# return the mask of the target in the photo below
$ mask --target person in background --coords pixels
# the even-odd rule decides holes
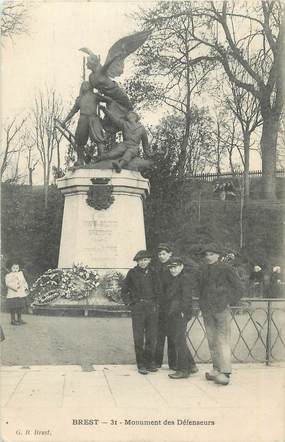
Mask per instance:
[[[167,288],[166,297],[167,295],[168,335],[174,344],[177,358],[176,363],[176,369],[175,373],[167,375],[172,379],[179,379],[188,378],[190,374],[198,371],[193,357],[188,347],[186,339],[187,325],[192,316],[192,308],[193,282],[191,279],[190,275],[185,273],[183,260],[179,257],[171,257],[167,264],[172,278]]]
[[[160,286],[160,295],[158,301],[159,308],[158,321],[158,330],[156,351],[155,358],[156,365],[159,369],[162,365],[163,361],[165,343],[167,338],[167,344],[168,364],[170,369],[175,370],[176,368],[176,354],[175,347],[168,332],[168,316],[167,312],[168,308],[168,301],[166,296],[167,290],[172,278],[167,265],[173,253],[172,247],[166,243],[159,243],[157,251],[158,261],[154,269]]]
[[[249,276],[245,265],[238,254],[233,252],[229,252],[221,258],[221,262],[223,262],[233,267],[236,271],[239,277],[243,284],[244,290],[244,296],[248,296],[249,282]]]
[[[206,379],[221,385],[226,385],[230,382],[231,366],[231,321],[230,304],[236,304],[243,294],[243,285],[235,269],[221,261],[222,251],[216,244],[208,244],[204,249],[205,264],[201,268],[197,283],[197,287],[200,307],[203,317],[204,324],[213,366],[213,371],[205,373]]]
[[[259,265],[255,265],[252,272],[251,273],[249,279],[252,295],[254,297],[263,297],[264,281],[264,273],[262,269]]]
[[[151,256],[149,252],[145,250],[141,250],[135,255],[134,260],[138,263],[135,267],[129,270],[125,279],[122,291],[122,296],[124,301],[131,309],[133,336],[138,373],[145,375],[151,372],[157,371],[155,360],[155,353],[157,337],[158,304],[157,306],[158,294],[158,286],[156,285],[155,274],[149,266],[151,261]]]
[[[16,326],[26,324],[22,319],[22,313],[26,306],[26,301],[28,294],[28,285],[25,278],[23,273],[20,269],[20,265],[17,259],[7,263],[7,267],[10,271],[6,274],[5,278],[5,282],[7,289],[7,306],[10,312],[11,316],[11,324]]]
[[[274,266],[270,277],[269,286],[269,297],[274,298],[276,298],[283,297],[284,293],[285,282],[284,281],[280,266]]]

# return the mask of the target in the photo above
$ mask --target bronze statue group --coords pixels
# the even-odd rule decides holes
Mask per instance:
[[[173,256],[173,249],[167,244],[159,244],[156,263],[152,263],[151,254],[145,250],[139,251],[133,259],[138,263],[134,268],[130,269],[125,279],[122,294],[124,301],[129,307],[131,311],[134,345],[138,372],[143,375],[158,371],[163,362],[165,343],[167,339],[168,366],[173,372],[168,375],[170,379],[182,379],[187,378],[198,371],[196,364],[188,346],[186,336],[187,324],[193,315],[193,297],[198,297],[213,365],[212,371],[206,373],[206,379],[220,385],[229,385],[231,370],[231,323],[230,305],[238,303],[243,293],[243,284],[234,268],[221,260],[222,252],[215,244],[205,245],[204,252],[205,263],[199,268],[186,268],[182,258],[178,256]]]
[[[134,110],[130,100],[125,92],[112,78],[119,76],[123,73],[125,58],[141,46],[149,36],[149,31],[142,31],[123,38],[116,42],[110,49],[103,67],[100,62],[100,58],[87,48],[83,48],[80,50],[88,54],[87,68],[91,70],[88,81],[83,81],[80,88],[80,92],[72,109],[62,122],[58,121],[57,129],[72,143],[77,155],[77,160],[73,166],[80,167],[89,162],[94,163],[100,163],[101,168],[112,168],[120,174],[122,168],[130,165],[131,169],[139,170],[150,166],[151,160],[135,162],[131,164],[134,159],[139,158],[141,142],[144,155],[147,155],[148,139],[146,130],[139,120],[139,116]],[[67,127],[67,124],[79,110],[80,114],[74,137]],[[88,161],[86,153],[86,148],[89,138],[96,147],[96,154]],[[118,132],[122,133],[122,142],[118,143],[114,141]],[[112,138],[111,148],[107,149],[107,143]]]

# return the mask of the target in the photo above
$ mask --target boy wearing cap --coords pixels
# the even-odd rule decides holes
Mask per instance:
[[[234,268],[225,263],[220,261],[221,252],[220,248],[214,244],[209,244],[204,249],[206,263],[201,269],[198,285],[199,298],[199,302],[204,322],[209,347],[213,364],[213,368],[212,372],[206,374],[206,379],[221,385],[228,385],[231,373],[231,345],[230,340],[231,336],[231,316],[229,306],[233,302],[236,304],[241,297],[243,292],[243,285]]]
[[[167,290],[168,306],[168,332],[174,343],[177,357],[176,366],[176,372],[168,375],[172,379],[178,379],[187,378],[191,375],[189,374],[197,371],[195,362],[186,342],[186,336],[187,324],[192,316],[192,300],[193,282],[190,278],[190,276],[185,273],[183,261],[180,257],[171,257],[167,263],[171,276],[171,280]]]
[[[158,325],[157,342],[155,358],[156,365],[159,369],[163,362],[164,350],[165,342],[167,337],[167,348],[169,369],[176,369],[176,353],[175,346],[168,331],[168,316],[167,312],[168,308],[168,304],[166,294],[167,288],[171,282],[172,278],[167,265],[173,253],[171,246],[166,243],[160,243],[158,246],[158,262],[155,268],[156,275],[160,289],[160,295],[158,301],[159,308],[158,321]]]
[[[137,366],[140,374],[146,374],[157,371],[155,360],[155,352],[157,336],[157,328],[158,308],[157,304],[158,292],[158,288],[156,284],[154,272],[150,269],[149,265],[151,261],[151,255],[145,250],[141,250],[135,255],[134,259],[137,263],[136,267],[129,270],[125,279],[122,294],[126,304],[130,306],[132,318],[132,326]]]

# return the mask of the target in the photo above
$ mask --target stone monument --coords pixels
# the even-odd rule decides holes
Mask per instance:
[[[77,160],[64,177],[57,180],[57,185],[65,197],[58,269],[69,269],[75,264],[80,263],[98,272],[100,276],[112,271],[124,274],[134,265],[133,258],[137,251],[146,248],[143,207],[143,201],[149,191],[149,182],[140,173],[152,165],[152,160],[148,158],[148,138],[147,133],[124,90],[111,78],[122,75],[125,58],[143,44],[149,36],[149,31],[143,31],[123,38],[114,44],[109,51],[106,61],[102,67],[100,58],[87,48],[80,49],[88,54],[87,66],[91,71],[89,80],[82,83],[79,95],[72,109],[64,120],[56,122],[56,128],[68,139],[77,155]],[[68,129],[67,124],[78,111],[80,114],[75,134]],[[117,138],[120,131],[122,140],[118,143],[108,141]],[[87,145],[91,141],[91,155]],[[101,300],[104,304],[104,297],[101,293]]]
[[[149,190],[148,180],[143,178],[139,172],[131,170],[124,170],[119,174],[110,169],[90,169],[78,168],[57,181],[58,187],[64,195],[65,200],[58,268],[71,268],[74,263],[81,263],[95,269],[100,273],[116,269],[124,274],[133,266],[133,257],[137,251],[146,247],[143,208],[143,201]]]

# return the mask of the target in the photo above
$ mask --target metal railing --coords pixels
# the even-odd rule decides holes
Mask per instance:
[[[215,173],[207,173],[195,174],[191,176],[187,176],[184,178],[188,179],[192,179],[210,182],[214,181],[218,179],[232,179],[238,177],[242,177],[245,173],[241,171],[238,171],[234,173],[230,172],[224,172],[219,174]],[[249,174],[250,178],[262,177],[262,170],[252,170],[254,171],[249,171]],[[276,170],[275,175],[276,177],[281,178],[285,176],[285,169],[281,168]]]
[[[231,314],[232,318],[231,325],[232,361],[240,363],[256,362],[269,364],[273,362],[278,362],[285,361],[285,298],[272,299],[243,298],[240,306],[231,307]],[[187,336],[188,344],[194,357],[197,362],[209,363],[211,361],[202,314],[197,305],[194,316],[188,325],[187,332]]]

